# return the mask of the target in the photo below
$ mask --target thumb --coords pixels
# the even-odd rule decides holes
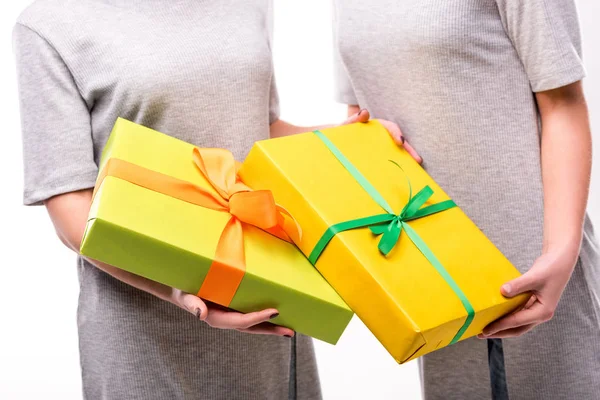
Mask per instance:
[[[505,296],[511,298],[523,293],[531,291],[537,289],[541,280],[540,273],[534,268],[533,268],[527,272],[519,277],[508,282],[501,286],[501,293]]]
[[[208,315],[208,308],[206,304],[203,300],[196,296],[188,293],[182,294],[181,306],[188,311],[196,316],[199,320],[205,320]]]

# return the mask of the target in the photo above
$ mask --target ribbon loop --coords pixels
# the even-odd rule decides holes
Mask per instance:
[[[433,194],[433,190],[427,185],[420,190],[415,196],[411,198],[402,212],[401,215],[404,219],[414,215],[416,211],[418,211],[422,206]]]
[[[457,206],[453,200],[446,200],[438,203],[421,208],[412,215],[404,218],[404,221],[408,221],[416,219],[443,211]]]
[[[383,234],[378,245],[379,251],[386,257],[396,245],[400,237],[402,231],[402,227],[403,223],[400,219],[396,218],[396,219],[389,223],[386,230]]]
[[[389,222],[385,223],[381,223],[376,225],[373,225],[369,226],[369,228],[374,235],[380,235],[384,233],[388,230]]]
[[[240,192],[251,191],[251,189],[240,181],[237,174],[238,167],[233,156],[229,151],[222,149],[205,149],[193,148],[193,159],[194,163],[198,169],[205,178],[218,193],[221,198],[228,201],[233,194]]]

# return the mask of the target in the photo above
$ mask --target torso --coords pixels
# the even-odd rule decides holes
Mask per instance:
[[[535,100],[519,57],[505,33],[493,1],[458,0],[421,2],[413,0],[400,2],[382,1],[367,4],[351,0],[338,3],[338,29],[340,53],[361,106],[369,109],[374,116],[397,122],[410,142],[419,152],[429,173],[522,272],[526,271],[541,251],[543,204],[540,162],[539,133]],[[517,232],[513,232],[510,221],[530,221]]]

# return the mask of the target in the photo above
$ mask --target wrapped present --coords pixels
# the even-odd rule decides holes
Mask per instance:
[[[241,312],[251,312],[273,307],[281,313],[272,322],[330,343],[336,342],[354,314],[291,241],[291,236],[299,240],[301,233],[291,215],[275,203],[269,191],[251,191],[237,176],[238,166],[230,152],[220,149],[199,149],[190,144],[123,119],[118,119],[103,153],[92,205],[81,248],[83,255],[178,289]]]
[[[518,271],[405,150],[395,144],[385,129],[376,120],[365,124],[356,124],[275,139],[257,142],[240,169],[240,177],[254,188],[271,190],[277,202],[287,209],[301,225],[303,234],[296,244],[398,362],[402,363],[479,333],[487,324],[520,306],[527,299],[525,295],[510,299],[504,298],[500,292],[501,285],[519,275]]]

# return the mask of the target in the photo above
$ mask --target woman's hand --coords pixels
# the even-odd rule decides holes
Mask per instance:
[[[287,136],[300,133],[310,132],[316,130],[351,124],[360,122],[364,123],[370,121],[370,113],[365,109],[359,109],[358,106],[348,106],[348,113],[349,117],[345,121],[338,125],[325,125],[308,127],[304,126],[298,126],[290,124],[282,120],[277,120],[270,125],[270,137],[274,138]],[[419,164],[422,163],[422,159],[410,144],[406,140],[397,124],[386,120],[377,119],[387,130],[397,144],[404,147],[407,151]]]
[[[381,119],[377,119],[386,129],[390,135],[399,146],[403,146],[412,157],[420,164],[422,163],[422,159],[415,150],[406,140],[399,126],[393,122]],[[368,122],[370,119],[370,114],[368,110],[364,109],[359,109],[358,106],[349,106],[348,109],[349,118],[340,125],[345,125],[360,122]]]
[[[232,329],[247,333],[286,336],[290,337],[294,335],[294,330],[267,323],[278,315],[278,311],[273,308],[246,314],[233,311],[223,307],[207,303],[196,296],[153,281],[95,260],[88,259],[93,265],[119,280],[171,303],[193,314],[200,320],[215,328],[226,329]],[[47,208],[61,242],[78,254],[83,236],[92,199],[92,190],[82,190],[53,197],[45,202]]]
[[[172,294],[168,300],[193,314],[200,320],[205,322],[210,326],[214,328],[225,329],[233,329],[241,332],[255,334],[271,335],[291,337],[294,336],[294,331],[284,327],[274,325],[268,322],[279,315],[278,311],[272,308],[245,314],[234,311],[221,306],[204,301],[196,296],[176,289],[172,289]]]
[[[510,298],[523,293],[531,292],[531,297],[523,308],[488,325],[478,337],[483,338],[505,338],[519,336],[531,330],[539,324],[549,321],[553,316],[558,303],[574,269],[578,255],[578,245],[575,250],[548,252],[539,257],[529,271],[523,275],[503,285],[501,291],[503,295]]]

